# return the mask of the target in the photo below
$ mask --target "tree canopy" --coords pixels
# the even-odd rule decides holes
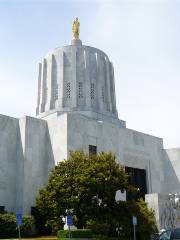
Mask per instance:
[[[115,155],[111,153],[101,153],[97,155],[88,155],[83,152],[71,152],[68,160],[61,161],[50,174],[47,185],[42,189],[41,189],[36,201],[36,208],[46,223],[46,226],[49,226],[53,229],[57,230],[63,225],[61,217],[65,215],[66,209],[73,209],[73,214],[76,216],[75,221],[75,225],[79,228],[84,228],[88,227],[92,228],[96,231],[100,233],[102,228],[102,234],[114,234],[117,230],[118,226],[123,227],[124,223],[132,229],[131,216],[133,213],[142,217],[139,219],[148,219],[148,215],[143,218],[144,215],[151,214],[151,221],[146,222],[150,232],[154,226],[154,220],[153,215],[148,210],[146,204],[131,202],[132,203],[117,201],[115,199],[116,191],[119,190],[123,191],[131,188],[128,184],[128,176],[121,165],[117,163]],[[140,213],[144,208],[146,213]]]

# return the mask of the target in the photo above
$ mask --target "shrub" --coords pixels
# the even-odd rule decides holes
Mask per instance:
[[[75,229],[71,230],[71,237],[74,238],[92,238],[93,236],[92,231],[89,229]],[[67,230],[60,230],[57,235],[58,239],[70,238],[69,237],[69,231]]]
[[[11,237],[13,237],[17,235],[17,230],[16,219],[14,214],[10,214],[6,213],[4,214],[0,214],[0,238]]]
[[[52,227],[49,227],[50,222],[47,221],[49,220],[47,220],[45,215],[41,213],[40,212],[36,207],[33,207],[32,211],[32,215],[34,218],[35,225],[38,232],[44,235],[50,234],[52,231]],[[58,230],[60,229],[59,227]]]
[[[47,229],[50,229],[52,234],[57,234],[57,233],[59,229],[63,229],[62,222],[60,218],[59,219],[57,218],[55,219],[53,219],[47,220],[45,225]]]
[[[35,231],[34,218],[32,216],[28,216],[24,215],[22,220],[23,223],[21,227],[21,233],[23,237],[27,237],[35,235],[36,232]]]
[[[90,229],[92,229],[92,231],[96,236],[96,234],[105,237],[103,236],[107,236],[110,231],[110,224],[106,223],[100,223],[96,221],[90,220],[88,220],[87,223],[87,227]]]
[[[0,214],[0,238],[18,237],[18,231],[16,222],[16,218],[15,214],[9,213],[3,213],[5,214]],[[31,236],[35,234],[34,221],[33,217],[31,216],[23,216],[23,223],[21,227],[21,234],[23,237],[27,236]]]

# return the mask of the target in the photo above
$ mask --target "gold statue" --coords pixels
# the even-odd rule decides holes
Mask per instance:
[[[79,39],[79,32],[80,22],[78,21],[78,17],[75,17],[77,18],[73,21],[72,28],[73,39]]]

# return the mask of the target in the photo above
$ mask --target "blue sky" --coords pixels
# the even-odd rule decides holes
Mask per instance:
[[[72,0],[60,1],[10,0],[0,0],[0,113],[15,117],[21,117],[25,115],[34,116],[36,104],[38,63],[48,51],[56,47],[69,44],[71,37],[71,23],[74,17],[78,16],[81,23],[81,29],[80,38],[84,44],[99,48],[107,53],[114,65],[115,71],[117,105],[120,118],[127,121],[127,127],[164,138],[165,147],[180,147],[180,107],[179,109],[180,98],[180,0],[96,0]]]

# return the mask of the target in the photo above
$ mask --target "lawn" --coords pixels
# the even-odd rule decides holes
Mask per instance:
[[[44,236],[40,237],[28,238],[21,238],[21,240],[25,240],[23,239],[28,240],[57,240],[57,237],[53,236]],[[11,240],[18,240],[18,238],[11,238]],[[5,240],[10,240],[8,239],[2,239]]]

